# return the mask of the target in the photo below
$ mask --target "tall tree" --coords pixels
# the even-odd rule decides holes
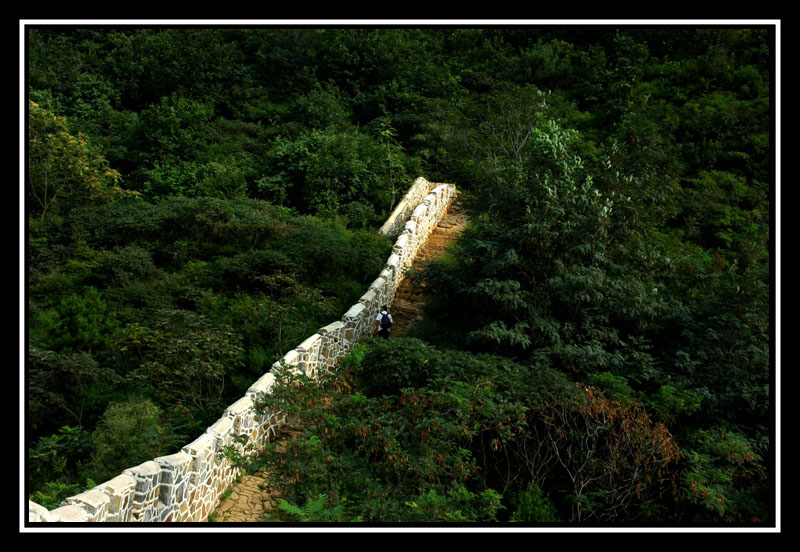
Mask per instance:
[[[71,134],[65,117],[59,116],[35,102],[30,101],[28,107],[29,118],[28,133],[28,173],[26,192],[30,213],[44,219],[51,214],[64,213],[73,206],[88,203],[105,203],[124,196],[136,196],[136,192],[120,188],[121,175],[109,167],[107,161],[95,151],[84,136]]]

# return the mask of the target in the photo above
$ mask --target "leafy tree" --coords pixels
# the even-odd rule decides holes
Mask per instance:
[[[72,294],[63,298],[56,307],[39,312],[34,321],[35,332],[32,338],[45,348],[75,352],[86,350],[102,351],[108,348],[111,337],[119,326],[115,313],[104,299],[102,293],[94,287],[88,287],[80,294]]]
[[[212,109],[205,103],[173,93],[163,97],[140,113],[137,126],[133,133],[136,141],[133,147],[141,154],[134,160],[140,167],[132,177],[142,182],[141,189],[149,198],[173,195],[197,195],[195,188],[198,184],[201,163],[197,162],[197,154],[207,146],[204,128],[213,115]]]
[[[662,423],[652,423],[645,410],[638,404],[623,405],[598,395],[590,388],[585,388],[586,400],[575,406],[552,404],[541,412],[545,439],[553,446],[550,452],[561,472],[557,475],[568,479],[572,492],[567,499],[571,502],[570,521],[586,521],[594,519],[602,521],[631,520],[637,515],[630,507],[660,498],[661,494],[670,487],[676,493],[676,466],[682,455],[676,441]]]
[[[352,127],[344,128],[329,127],[323,130],[314,129],[296,138],[279,137],[273,143],[267,158],[268,174],[257,181],[261,196],[278,204],[295,206],[303,211],[324,216],[336,215],[346,204],[363,200],[378,212],[388,213],[396,180],[410,181],[410,172],[404,165],[405,161],[398,147],[386,141],[386,137],[377,138]],[[368,224],[375,224],[375,219],[369,219]]]
[[[480,213],[454,250],[452,263],[430,267],[424,277],[433,297],[428,310],[434,321],[440,313],[451,313],[451,304],[460,304],[463,315],[449,323],[438,325],[461,333],[460,344],[524,358],[530,354],[543,355],[546,349],[561,358],[563,368],[583,373],[591,367],[615,362],[614,350],[620,346],[618,334],[601,331],[607,311],[609,282],[618,277],[606,256],[613,202],[601,194],[570,147],[578,135],[560,128],[552,119],[548,119],[543,95],[529,89],[528,98],[537,98],[538,104],[528,105],[509,92],[498,95],[496,107],[486,113],[486,121],[480,125],[487,137],[481,156],[483,183],[474,193],[476,211]]]
[[[154,343],[147,360],[136,373],[148,381],[165,403],[198,410],[205,413],[205,417],[211,417],[225,406],[223,394],[227,376],[241,365],[243,352],[238,335],[229,327],[218,328],[201,325],[183,331],[163,332],[160,340]]]
[[[507,360],[455,351],[439,351],[416,340],[396,339],[389,342],[371,339],[344,359],[336,372],[323,375],[317,384],[285,371],[278,374],[279,386],[259,402],[261,408],[284,412],[300,431],[285,454],[264,456],[275,481],[288,500],[299,504],[325,493],[333,507],[346,499],[349,516],[362,516],[365,521],[488,521],[504,519],[527,522],[647,519],[646,509],[660,504],[664,493],[677,493],[677,464],[682,454],[675,440],[663,424],[651,420],[639,402],[624,404],[606,398],[591,388],[577,388],[553,373],[537,372]],[[542,496],[544,487],[565,498],[558,506]]]
[[[28,397],[28,412],[27,419],[28,429],[37,432],[55,431],[58,426],[53,425],[66,418],[77,427],[90,425],[95,417],[99,416],[98,409],[102,412],[103,396],[108,395],[119,380],[114,371],[100,365],[90,353],[81,351],[75,353],[65,352],[61,353],[30,347],[28,353],[26,377]]]
[[[763,506],[767,501],[765,480],[766,474],[757,446],[748,438],[735,432],[716,427],[708,430],[700,430],[692,436],[692,448],[687,450],[687,465],[681,476],[682,489],[690,503],[703,510],[695,515],[699,520],[715,522],[769,522],[769,511]]]
[[[200,97],[223,103],[242,76],[241,53],[234,42],[229,41],[224,30],[209,28],[131,28],[127,29],[114,29],[104,33],[101,39],[95,38],[95,42],[108,45],[108,54],[98,60],[97,71],[108,75],[120,92],[123,105],[138,111],[166,96],[175,93],[184,97],[196,99]]]
[[[691,210],[677,183],[687,165],[679,158],[680,107],[663,100],[641,64],[649,57],[642,45],[618,35],[615,71],[630,64],[632,80],[613,93],[604,116],[613,122],[604,154],[587,164],[575,158],[577,134],[570,135],[548,121],[555,114],[533,96],[508,99],[503,93],[490,96],[486,109],[463,108],[451,119],[469,124],[460,152],[471,156],[459,169],[473,182],[472,221],[444,262],[434,263],[421,276],[430,295],[426,333],[434,342],[508,355],[536,366],[553,366],[580,381],[591,379],[625,404],[644,403],[658,420],[676,423],[677,442],[691,450],[690,430],[677,421],[701,426],[703,416],[721,416],[759,441],[766,438],[762,422],[767,418],[768,386],[765,277],[766,247],[754,216],[745,220],[741,208],[754,206],[758,200],[740,201],[745,190],[756,196],[757,190],[731,174],[706,173],[691,186],[706,186],[717,205],[697,202],[709,215],[697,218],[708,229],[700,232],[685,223]],[[737,107],[720,100],[717,113],[737,113]],[[758,503],[761,490],[755,485],[747,491],[750,500]],[[743,225],[731,234],[710,228],[730,228],[731,223]],[[545,142],[535,130],[552,128]],[[664,121],[653,116],[655,112],[668,114]],[[545,150],[545,144],[563,145]],[[744,231],[748,219],[754,224]]]
[[[200,303],[201,311],[226,320],[240,331],[245,349],[249,351],[258,350],[257,357],[264,359],[252,367],[252,375],[256,376],[268,370],[274,359],[282,356],[320,327],[328,323],[337,314],[334,310],[334,298],[325,296],[316,288],[305,285],[297,279],[297,275],[278,271],[270,275],[257,276],[261,286],[261,291],[238,294],[228,300],[210,297]]]
[[[461,486],[449,489],[446,495],[442,495],[434,489],[422,494],[416,499],[407,503],[410,511],[407,517],[408,521],[417,523],[436,522],[447,522],[451,523],[466,522],[488,522],[497,521],[499,511],[503,509],[501,502],[501,495],[492,489],[487,489],[480,493],[474,493]]]
[[[34,501],[40,499],[45,501],[41,504],[50,508],[57,507],[62,499],[82,491],[82,485],[87,480],[80,475],[88,464],[92,449],[91,434],[82,427],[65,425],[53,434],[43,436],[30,443],[27,451],[28,467],[28,491]]]
[[[136,192],[124,190],[119,186],[121,178],[118,172],[108,167],[107,162],[93,150],[85,138],[80,135],[75,136],[68,130],[67,121],[31,100],[28,106],[29,119],[28,130],[29,145],[28,152],[28,174],[26,195],[32,214],[37,214],[42,221],[51,213],[62,213],[74,206],[89,202],[109,202],[119,197],[136,196]]]
[[[179,442],[172,433],[160,408],[147,398],[130,397],[126,401],[110,404],[93,434],[91,461],[88,467],[95,480],[104,481],[113,478],[125,469],[160,456],[173,453],[172,449],[179,446]]]

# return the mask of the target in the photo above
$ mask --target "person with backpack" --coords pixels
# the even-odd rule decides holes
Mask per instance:
[[[383,306],[376,319],[376,329],[380,337],[385,338],[389,338],[390,329],[393,322],[392,315],[388,311],[388,306]]]

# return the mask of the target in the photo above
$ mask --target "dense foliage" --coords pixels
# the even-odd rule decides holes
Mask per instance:
[[[414,177],[453,182],[463,191],[471,222],[447,255],[416,275],[429,296],[426,320],[410,340],[368,341],[319,385],[298,385],[288,374],[268,406],[288,410],[304,430],[285,455],[272,457],[289,520],[719,523],[772,523],[774,436],[770,335],[773,34],[769,28],[640,27],[356,28],[53,27],[26,28],[28,62],[27,287],[28,491],[46,505],[191,440],[281,355],[344,312],[378,273],[391,244],[375,232]]]
[[[498,356],[476,355],[461,351],[440,351],[415,339],[372,340],[350,355],[336,373],[323,376],[317,386],[300,376],[279,372],[277,391],[264,399],[260,407],[281,411],[302,422],[304,432],[289,443],[287,452],[265,456],[270,472],[289,503],[303,504],[324,497],[330,510],[338,508],[342,520],[379,521],[489,521],[508,520],[529,522],[645,520],[664,495],[674,491],[679,447],[663,423],[652,421],[642,407],[605,398],[592,389],[576,385],[556,370],[526,366]],[[571,493],[544,497],[541,488],[547,478],[567,487]]]

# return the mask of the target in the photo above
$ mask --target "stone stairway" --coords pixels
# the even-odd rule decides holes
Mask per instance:
[[[466,215],[456,200],[449,208],[436,227],[431,233],[424,244],[413,259],[412,266],[415,270],[421,270],[429,260],[434,259],[442,255],[448,245],[466,225]],[[422,309],[424,302],[424,296],[420,293],[415,293],[409,278],[404,278],[398,285],[396,293],[390,309],[394,322],[391,333],[392,337],[403,337],[422,317]]]
[[[219,504],[212,518],[217,522],[262,522],[277,515],[277,497],[266,486],[266,473],[244,474],[240,481],[233,486],[230,492]],[[426,262],[443,254],[447,246],[466,225],[467,216],[455,200],[414,258],[412,265],[417,270],[422,269]],[[392,337],[402,337],[422,318],[423,295],[414,292],[409,279],[405,277],[398,286],[390,311],[393,317]],[[278,443],[278,453],[285,449],[285,439],[291,438],[292,432],[287,432]]]

